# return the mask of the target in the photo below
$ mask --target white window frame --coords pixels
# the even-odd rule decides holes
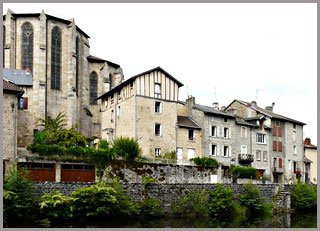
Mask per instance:
[[[261,150],[256,150],[256,159],[257,161],[261,161]]]
[[[211,144],[210,147],[210,155],[213,156],[217,156],[217,148],[218,148],[216,144]],[[213,150],[213,146],[214,148],[214,153]]]
[[[257,144],[266,144],[266,134],[261,133],[257,133],[256,136],[256,140]],[[258,138],[262,138],[262,142],[258,140],[260,139]],[[261,135],[260,137],[258,136]]]
[[[230,153],[230,147],[228,146],[221,146],[223,147],[222,150],[222,156],[225,157],[229,157]],[[227,152],[225,152],[226,149]]]
[[[241,126],[241,133],[240,131],[241,138],[246,138],[247,138],[247,128],[243,126]],[[242,132],[243,130],[244,128],[244,137],[243,136]]]
[[[224,127],[223,130],[223,137],[226,138],[230,138],[230,128]]]
[[[297,146],[295,144],[293,147],[293,154],[296,155],[297,155]]]
[[[161,155],[161,148],[155,148],[154,151],[154,153],[156,157]]]
[[[154,86],[154,93],[158,95],[161,95],[161,83],[155,83]]]
[[[263,154],[262,158],[264,162],[267,162],[267,158],[268,160],[267,155],[267,151],[263,151],[262,154]]]
[[[241,148],[240,153],[243,154],[248,154],[247,147],[247,145],[241,145]]]
[[[162,103],[158,101],[155,101],[154,108],[154,112],[157,114],[161,114],[162,112]],[[157,104],[159,104],[159,107],[157,107]],[[159,111],[156,110],[159,109]]]
[[[158,137],[162,136],[162,125],[159,123],[155,123],[154,128],[154,132],[155,136],[159,136]],[[159,134],[156,133],[157,128],[156,130],[156,128],[158,124],[159,126]]]
[[[214,125],[211,125],[210,134],[211,137],[217,137],[217,131],[218,127]]]
[[[188,129],[188,140],[190,141],[194,141],[195,139],[195,130],[193,129]],[[192,136],[190,139],[190,131],[192,131]]]

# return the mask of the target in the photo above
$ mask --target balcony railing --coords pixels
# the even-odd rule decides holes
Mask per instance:
[[[241,164],[249,164],[254,161],[254,158],[252,154],[239,154],[238,157],[238,162]]]
[[[276,173],[283,173],[284,171],[284,169],[279,167],[273,167],[273,172]]]

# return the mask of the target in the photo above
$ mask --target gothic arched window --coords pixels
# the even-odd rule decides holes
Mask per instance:
[[[90,75],[90,104],[96,104],[95,98],[96,99],[97,97],[98,80],[98,76],[97,73],[93,71]]]
[[[61,78],[61,30],[57,26],[52,29],[51,40],[51,89],[53,89],[60,90]]]
[[[77,96],[79,91],[79,85],[78,87],[79,81],[79,60],[80,62],[79,53],[79,38],[77,35],[76,40],[76,82]]]
[[[33,65],[33,28],[31,24],[32,23],[26,22],[22,25],[22,43],[21,47],[22,53],[22,57],[21,62],[22,60],[21,68],[23,69],[27,69],[27,68],[31,71],[32,71]]]

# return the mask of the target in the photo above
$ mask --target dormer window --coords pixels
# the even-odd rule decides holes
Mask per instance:
[[[155,83],[154,88],[154,92],[156,97],[160,97],[161,93],[161,84],[159,83]]]

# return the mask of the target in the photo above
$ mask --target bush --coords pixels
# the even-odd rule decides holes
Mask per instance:
[[[30,224],[35,218],[38,212],[37,201],[35,190],[32,183],[29,179],[27,170],[23,169],[16,170],[18,169],[15,163],[9,171],[8,175],[5,178],[3,189],[3,202],[4,222],[6,226],[14,227],[16,225],[20,223],[26,223]]]
[[[57,191],[50,191],[52,192],[47,193],[42,196],[41,195],[39,206],[40,206],[40,210],[43,216],[51,222],[53,222],[60,219],[67,219],[72,217],[73,215],[73,205],[72,207],[73,199],[70,197],[62,194],[61,192]]]
[[[188,194],[182,198],[181,203],[181,208],[183,212],[184,215],[188,215],[200,217],[204,217],[208,216],[209,209],[208,207],[209,197],[209,193],[206,189],[199,190],[201,189],[189,192],[188,193]]]
[[[244,189],[244,193],[240,195],[239,201],[240,205],[245,207],[247,208],[246,213],[247,217],[257,217],[262,215],[266,213],[267,211],[268,205],[265,201],[263,197],[261,196],[260,191],[257,187],[250,183],[249,184],[245,184]]]
[[[316,188],[310,185],[304,183],[300,183],[295,185],[293,190],[291,194],[291,203],[292,207],[296,210],[304,211],[317,208],[317,193]]]
[[[211,158],[207,157],[195,157],[197,158],[193,158],[189,160],[192,161],[197,165],[207,167],[218,167],[219,165],[219,164],[216,159]]]
[[[84,217],[95,217],[112,215],[114,211],[115,206],[117,202],[116,196],[116,192],[111,186],[106,186],[102,183],[98,183],[88,187],[78,189],[71,194],[74,200],[74,216],[79,218]]]
[[[228,218],[229,217],[234,207],[233,192],[231,188],[223,186],[223,185],[219,183],[214,191],[210,193],[209,206],[209,211],[210,215],[219,218],[217,219],[221,219]]]
[[[230,172],[231,170],[231,175],[235,178],[242,178],[255,179],[256,175],[256,169],[252,167],[238,166],[231,166]]]
[[[133,161],[138,157],[141,155],[141,148],[140,148],[138,143],[135,139],[127,137],[121,137],[114,140],[112,149],[113,153],[122,157],[126,160],[129,161]]]
[[[159,217],[163,216],[165,212],[163,206],[163,204],[159,199],[155,198],[154,198],[149,197],[145,198],[137,204],[141,215],[144,217],[149,217],[147,218],[155,217]]]

